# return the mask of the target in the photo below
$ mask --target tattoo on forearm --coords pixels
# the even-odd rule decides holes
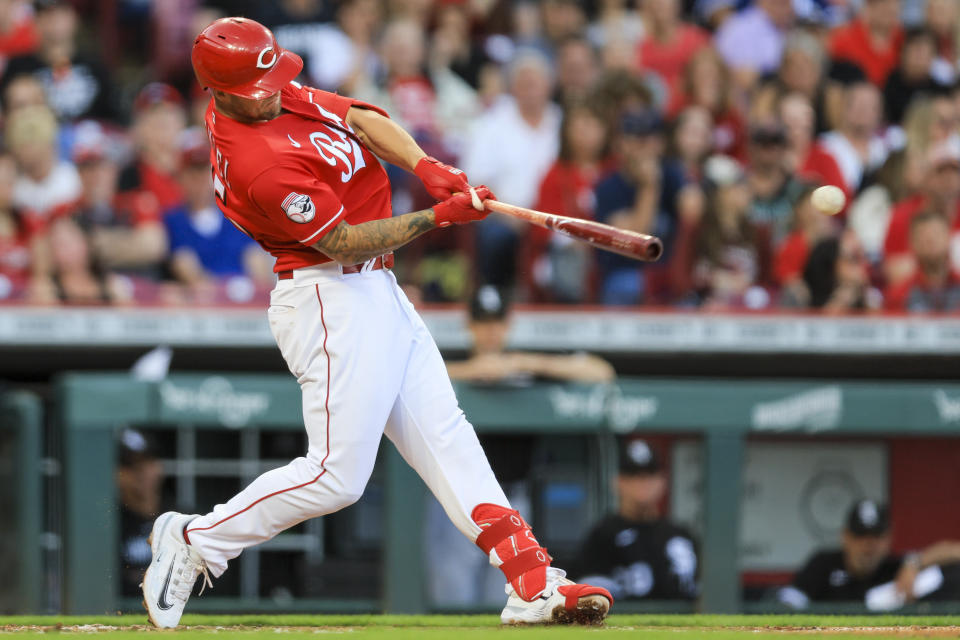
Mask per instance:
[[[432,208],[395,217],[353,225],[342,222],[315,244],[314,248],[342,264],[358,264],[400,247],[433,228],[436,224]]]

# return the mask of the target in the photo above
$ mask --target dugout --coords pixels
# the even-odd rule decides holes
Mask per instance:
[[[41,462],[43,427],[41,400],[29,391],[0,391],[0,515],[0,573],[6,578],[0,582],[0,613],[39,613],[43,605],[43,568],[41,541],[42,520]]]
[[[763,550],[764,539],[744,537],[744,530],[782,534],[808,516],[825,520],[860,495],[892,500],[895,520],[935,508],[936,516],[920,522],[938,531],[957,531],[956,510],[945,512],[941,505],[955,500],[957,440],[960,430],[960,385],[953,383],[881,383],[871,382],[624,379],[611,386],[540,384],[522,388],[458,386],[461,405],[481,435],[546,435],[584,450],[541,476],[538,487],[547,495],[551,485],[578,486],[588,506],[578,512],[592,518],[612,503],[606,479],[613,471],[616,435],[649,434],[667,449],[674,472],[670,499],[672,512],[690,520],[702,537],[701,610],[716,612],[771,610],[770,603],[742,603],[741,577],[761,580],[777,573],[775,563],[745,568],[744,559]],[[299,389],[289,376],[179,374],[159,383],[134,382],[126,374],[67,374],[56,382],[57,425],[63,430],[66,516],[64,559],[64,612],[93,613],[138,607],[138,600],[119,600],[115,589],[117,516],[111,480],[117,430],[127,426],[175,435],[165,463],[177,478],[181,508],[207,508],[196,493],[198,472],[233,479],[236,487],[289,458],[272,457],[272,436],[302,434]],[[367,525],[383,531],[382,586],[379,598],[264,597],[258,586],[260,569],[285,553],[303,554],[288,567],[309,561],[330,523],[319,519],[242,556],[231,572],[240,583],[239,598],[224,598],[215,591],[191,601],[191,610],[375,611],[413,612],[426,610],[422,525],[425,487],[389,444],[383,447],[369,497],[343,512]],[[791,476],[790,466],[823,465],[822,472],[796,482],[785,482],[760,505],[794,500],[798,506],[768,517],[750,505],[770,476]],[[548,548],[553,542],[549,521],[554,504],[541,498],[534,518]],[[926,471],[909,466],[923,451],[940,456]],[[200,445],[200,432],[220,439],[221,445]],[[560,491],[562,508],[571,509],[570,491]],[[920,531],[901,539],[905,545],[932,531]],[[618,603],[623,611],[649,606]],[[90,589],[96,575],[104,588]],[[224,485],[224,499],[234,490]]]

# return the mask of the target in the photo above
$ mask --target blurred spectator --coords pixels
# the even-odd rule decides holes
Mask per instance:
[[[637,48],[637,59],[639,68],[655,72],[664,86],[666,96],[663,101],[664,105],[672,104],[681,88],[684,69],[699,49],[709,45],[709,37],[701,28],[682,20],[680,0],[648,0],[643,4],[646,35]]]
[[[771,242],[780,243],[789,231],[792,212],[806,186],[788,169],[787,142],[786,130],[778,120],[756,125],[751,129],[748,153],[747,177],[751,198],[749,218],[752,223],[767,227]]]
[[[834,218],[824,214],[814,207],[810,198],[814,187],[808,187],[795,206],[790,234],[775,248],[774,268],[773,273],[775,282],[780,288],[780,305],[786,307],[808,307],[811,301],[809,289],[804,279],[804,271],[812,248],[822,240],[832,235]]]
[[[923,188],[920,192],[900,201],[894,206],[884,244],[884,259],[883,268],[888,286],[895,286],[912,276],[916,265],[910,251],[911,219],[925,209],[945,217],[948,222],[951,238],[960,238],[960,139],[953,137],[932,147],[928,153],[925,165]],[[951,245],[958,245],[958,249],[951,249],[951,263],[956,271],[960,266],[960,240],[952,240]]]
[[[150,83],[141,90],[135,101],[132,131],[136,157],[120,172],[119,188],[122,193],[138,193],[146,197],[145,202],[152,199],[153,215],[159,219],[161,212],[183,202],[183,194],[176,177],[180,162],[180,136],[186,125],[186,114],[183,98],[179,92],[171,86],[160,83]]]
[[[272,260],[260,249],[252,239],[227,221],[216,205],[210,173],[210,151],[205,135],[199,131],[190,131],[191,135],[185,136],[182,167],[178,175],[185,195],[185,205],[166,211],[164,218],[170,249],[170,270],[175,279],[187,287],[189,293],[202,296],[213,291],[216,279],[232,276],[247,276],[264,286],[273,285]]]
[[[541,12],[541,19],[544,34],[554,53],[561,42],[584,31],[586,24],[586,15],[582,3],[577,0],[541,0],[540,4]]]
[[[697,106],[690,106],[681,111],[676,117],[673,130],[671,149],[671,155],[678,161],[682,168],[687,181],[696,182],[701,179],[703,163],[713,149],[713,141],[714,125],[711,113],[705,107]]]
[[[920,211],[910,221],[910,245],[913,259],[916,265],[912,276],[888,290],[885,301],[887,309],[915,312],[939,312],[960,310],[960,277],[951,264],[950,257],[951,241],[949,221],[938,213],[931,211]]]
[[[789,172],[808,182],[826,185],[834,185],[846,191],[846,185],[842,172],[833,157],[814,139],[815,129],[815,112],[807,97],[799,93],[790,93],[780,100],[778,117],[783,123],[787,141],[786,166]]]
[[[889,75],[883,89],[885,114],[889,122],[901,122],[911,101],[916,94],[936,90],[939,86],[932,76],[933,64],[936,53],[936,37],[932,30],[924,28],[909,29],[905,34],[899,64]]]
[[[627,113],[621,120],[616,141],[619,163],[618,169],[599,182],[596,187],[597,219],[602,222],[642,233],[657,235],[669,244],[676,225],[678,196],[685,183],[683,170],[677,162],[664,158],[665,144],[662,133],[662,120],[657,112],[649,110]],[[600,299],[604,304],[628,305],[641,303],[648,292],[645,271],[635,261],[605,252],[599,252],[597,258],[601,274]]]
[[[477,112],[476,94],[466,82],[446,67],[426,66],[425,34],[419,25],[411,21],[393,21],[387,27],[382,38],[381,47],[383,66],[382,75],[374,82],[369,78],[358,83],[353,90],[355,97],[383,108],[406,129],[426,148],[434,148],[434,155],[441,156],[448,154],[455,156],[460,152],[467,136],[467,128]]]
[[[0,0],[0,74],[10,57],[32,53],[38,45],[38,37],[34,21],[34,16],[29,2],[25,0]]]
[[[257,3],[258,11],[263,14],[261,22],[272,28],[280,46],[302,55],[305,71],[313,85],[328,91],[336,91],[354,74],[373,72],[375,60],[371,45],[374,30],[378,27],[381,19],[380,3],[366,0],[349,0],[338,5],[336,23],[328,21],[332,16],[328,15],[330,3],[313,0],[287,0],[279,3]]]
[[[834,30],[830,36],[829,49],[832,58],[857,64],[876,87],[883,87],[889,74],[897,65],[903,38],[903,31],[900,25],[900,0],[863,0],[858,16],[848,24]]]
[[[594,188],[601,174],[609,145],[609,132],[606,124],[599,112],[585,102],[568,105],[563,120],[559,156],[541,183],[535,209],[576,218],[593,219],[595,205]],[[538,227],[531,227],[527,250],[531,255],[531,274],[534,300],[581,304],[591,298],[593,250],[584,243],[575,241],[563,235]]]
[[[83,118],[118,119],[120,115],[115,102],[114,89],[108,74],[99,62],[80,53],[77,44],[78,17],[72,4],[66,0],[35,0],[34,5],[36,13],[35,22],[39,40],[39,46],[36,52],[10,59],[0,82],[3,89],[10,80],[27,72],[38,78],[46,91],[47,101],[59,119],[67,122]]]
[[[72,218],[62,217],[52,222],[42,240],[43,266],[39,269],[44,277],[38,280],[32,293],[33,300],[43,303],[63,302],[68,304],[91,305],[123,301],[127,297],[118,278],[109,273],[96,260],[87,236]]]
[[[645,440],[635,439],[622,443],[615,486],[618,497],[618,511],[595,524],[581,546],[580,554],[574,564],[571,576],[607,588],[616,599],[692,600],[699,594],[696,580],[699,570],[697,546],[690,532],[663,517],[661,511],[667,488],[667,480],[660,459]]]
[[[132,275],[136,275],[155,280],[161,276],[161,267],[166,257],[167,239],[155,202],[149,194],[133,191],[118,195],[118,178],[119,170],[110,141],[101,127],[94,121],[85,121],[77,125],[73,157],[79,172],[82,188],[81,198],[72,213],[73,219],[88,236],[97,266]]]
[[[558,154],[561,110],[550,101],[552,79],[548,61],[539,53],[528,51],[518,55],[509,70],[511,94],[500,99],[492,108],[477,119],[472,130],[460,165],[474,184],[487,184],[502,201],[530,208],[534,203],[539,185]],[[512,283],[515,273],[520,229],[525,225],[492,217],[476,225],[478,262],[482,282],[502,286]]]
[[[434,30],[429,59],[432,65],[447,67],[475,89],[480,88],[482,71],[489,63],[489,59],[483,48],[471,34],[471,20],[470,7],[467,3],[453,2],[443,2],[436,7],[436,29]]]
[[[577,101],[587,99],[597,82],[600,72],[599,60],[589,41],[584,38],[576,36],[570,36],[558,44],[556,50],[556,73],[557,79],[555,97],[557,103],[563,106],[572,101]]]
[[[628,0],[600,0],[596,16],[587,29],[587,37],[595,47],[602,50],[609,46],[617,46],[622,45],[632,49],[643,39],[645,32],[644,23],[639,13],[633,8]]]
[[[23,212],[13,206],[13,192],[17,174],[15,160],[8,154],[2,154],[0,158],[0,301],[24,291],[29,283],[33,267],[33,240],[34,232]]]
[[[705,108],[710,112],[713,123],[713,129],[710,135],[711,148],[717,153],[731,156],[744,161],[746,129],[742,118],[732,103],[731,95],[730,72],[713,47],[706,47],[699,50],[689,61],[684,71],[683,94],[680,101],[672,106],[671,114],[686,106],[697,106]]]
[[[583,353],[564,355],[512,351],[507,348],[507,339],[510,327],[508,305],[501,290],[488,284],[477,289],[470,304],[469,330],[472,337],[471,355],[467,360],[446,363],[450,379],[483,384],[499,384],[524,385],[536,379],[573,381],[587,383],[599,383],[612,381],[615,376],[614,368],[601,358]]]
[[[251,3],[252,17],[269,28],[275,33],[287,26],[300,26],[309,34],[317,25],[330,21],[333,16],[330,12],[330,4],[321,0],[279,0],[271,3],[256,2]],[[280,43],[286,48],[286,44]]]
[[[10,79],[4,88],[3,97],[3,106],[5,113],[9,114],[23,107],[30,106],[47,106],[46,95],[43,86],[35,76],[28,74],[22,74]]]
[[[162,464],[150,450],[147,440],[139,431],[127,429],[122,432],[118,446],[118,459],[114,475],[120,509],[120,568],[121,594],[126,597],[137,596],[141,593],[139,586],[144,572],[151,562],[151,552],[148,540],[154,520],[161,511],[162,496],[161,491],[164,475]]]
[[[682,218],[675,251],[674,259],[687,263],[673,273],[675,292],[680,299],[698,303],[710,308],[761,308],[768,304],[769,296],[763,288],[769,282],[770,252],[769,229],[750,220],[751,191],[744,171],[734,159],[724,156],[713,156],[705,164],[705,181],[708,187],[706,210],[700,220]]]
[[[936,58],[933,64],[932,75],[944,84],[949,84],[955,81],[957,74],[955,65],[959,52],[957,48],[957,25],[960,18],[960,8],[954,0],[927,0],[925,4],[926,15],[925,24],[933,33],[936,39]]]
[[[17,162],[20,174],[14,188],[13,204],[41,221],[63,213],[65,208],[74,203],[80,195],[80,181],[74,164],[58,159],[57,142],[57,122],[52,112],[45,106],[31,106],[22,108],[12,113],[6,121],[5,140],[7,145]]]
[[[782,61],[775,73],[758,87],[751,102],[751,116],[755,119],[767,119],[776,117],[777,105],[787,94],[798,94],[806,98],[815,111],[814,124],[815,132],[820,131],[825,125],[825,119],[822,90],[825,77],[826,53],[820,40],[808,31],[794,30],[787,35],[784,43]]]
[[[591,102],[595,104],[606,122],[613,126],[617,126],[625,112],[638,111],[652,107],[654,101],[651,90],[638,74],[628,70],[620,69],[604,71],[597,83]]]
[[[927,177],[930,149],[958,134],[960,119],[957,114],[958,106],[947,92],[930,95],[917,95],[910,104],[900,128],[904,141],[902,148],[893,151],[875,175],[875,183],[864,190],[849,207],[848,224],[858,235],[872,263],[879,263],[882,258],[894,203],[910,199],[923,190]],[[907,227],[903,226],[902,232],[906,235]],[[902,245],[906,245],[905,236]]]
[[[945,541],[904,556],[891,553],[891,537],[888,507],[871,500],[860,500],[851,507],[843,533],[841,549],[820,551],[814,554],[795,576],[793,586],[780,590],[779,599],[793,608],[804,609],[812,602],[863,601],[871,610],[886,610],[898,608],[908,601],[930,595],[943,584],[943,574],[938,565],[960,562],[960,543]],[[924,580],[916,580],[921,570],[928,574]]]
[[[843,110],[838,128],[823,135],[820,140],[823,147],[833,157],[844,176],[844,190],[848,193],[856,193],[870,182],[872,175],[884,164],[889,151],[886,143],[878,134],[882,119],[882,95],[876,87],[867,83],[858,83],[850,86],[845,90]],[[887,2],[891,0],[870,0],[870,2]]]
[[[737,85],[742,88],[752,87],[760,76],[775,71],[780,64],[785,34],[792,24],[794,17],[793,6],[791,0],[757,0],[754,4],[727,19],[718,30],[715,36],[716,47],[721,56],[733,72]]]
[[[827,237],[813,246],[804,269],[803,280],[809,293],[810,307],[831,315],[855,312],[875,311],[882,306],[882,296],[870,283],[869,265],[864,252],[855,233],[847,229],[838,237]]]

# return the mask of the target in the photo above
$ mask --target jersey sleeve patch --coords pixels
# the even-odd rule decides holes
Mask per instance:
[[[304,224],[313,220],[316,214],[316,209],[309,195],[295,192],[290,192],[282,202],[281,207],[289,219],[297,223]]]

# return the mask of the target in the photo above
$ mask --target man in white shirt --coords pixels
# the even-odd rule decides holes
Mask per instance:
[[[469,136],[460,166],[475,181],[489,185],[502,201],[529,208],[535,202],[539,185],[558,154],[561,109],[549,100],[553,86],[552,70],[546,58],[538,52],[528,51],[518,55],[509,70],[510,94],[501,97],[488,112],[479,118]],[[492,217],[477,226],[478,256],[482,276],[488,284],[509,285],[513,277],[519,228],[504,219]]]
[[[78,172],[73,164],[59,159],[56,143],[57,125],[52,111],[43,105],[20,108],[9,115],[6,127],[6,142],[16,160],[20,174],[14,186],[13,205],[45,220],[55,213],[56,209],[75,202],[80,197],[81,187]]]

